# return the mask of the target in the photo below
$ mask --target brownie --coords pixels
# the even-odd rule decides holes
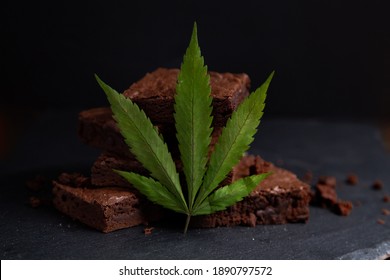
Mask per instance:
[[[143,109],[154,124],[164,124],[173,125],[174,121],[173,115],[174,109],[174,96],[176,93],[176,86],[179,69],[171,69],[159,68],[156,70],[147,74],[140,80],[129,87],[123,94],[127,97],[131,99]],[[212,104],[213,108],[213,126],[217,127],[221,127],[225,126],[227,120],[242,101],[249,94],[250,80],[247,74],[239,74],[225,73],[209,72],[210,76],[211,94],[213,100]]]
[[[128,158],[124,157],[120,157],[114,154],[103,152],[97,159],[94,163],[91,169],[91,181],[94,186],[101,187],[114,186],[128,188],[133,188],[123,177],[116,173],[113,169],[134,172],[146,176],[150,174],[142,165],[142,164],[135,159]],[[232,171],[222,183],[224,185],[232,183]],[[180,160],[176,160],[175,164],[178,172],[182,172],[182,165]]]
[[[94,188],[90,185],[82,187],[78,187],[72,184],[74,181],[68,181],[62,182],[58,181],[54,181],[53,193],[54,197],[53,201],[54,205],[58,210],[74,219],[103,232],[111,232],[119,229],[126,228],[142,224],[147,224],[148,222],[160,219],[160,212],[161,208],[151,204],[135,193],[127,189],[117,187],[103,188]],[[81,180],[88,179],[79,174],[75,176]]]
[[[209,215],[193,217],[191,225],[195,227],[207,227],[230,226],[241,225],[254,226],[257,224],[278,224],[302,222],[306,222],[309,217],[310,187],[305,183],[299,180],[296,175],[289,171],[279,168],[257,156],[244,156],[239,165],[236,166],[233,171],[233,181],[246,176],[267,172],[271,172],[271,175],[261,182],[257,188],[248,196],[241,201],[226,209]]]
[[[123,138],[115,121],[112,116],[112,110],[108,107],[102,107],[100,108],[94,108],[80,112],[79,114],[78,125],[78,135],[84,143],[90,146],[101,149],[110,153],[118,155],[124,158],[134,158]],[[170,128],[162,125],[158,125],[157,128],[163,135],[164,139],[167,143],[169,149],[173,156],[178,157],[179,155],[175,129]],[[215,128],[212,135],[210,150],[212,150],[223,128]]]
[[[120,132],[115,121],[112,117],[112,110],[108,107],[103,107],[101,108],[95,108],[83,111],[79,113],[78,124],[78,134],[82,141],[88,145],[93,147],[102,149],[113,153],[124,154],[129,157],[133,157]]]
[[[286,170],[279,168],[257,156],[244,156],[238,165],[232,170],[230,181],[237,180],[245,176],[267,172],[273,173],[262,181],[252,193],[241,201],[223,211],[217,212],[209,215],[197,216],[192,217],[191,227],[210,227],[243,225],[252,226],[259,224],[277,224],[301,222],[307,222],[309,215],[310,190],[308,185],[297,179],[296,175]],[[137,192],[127,188],[118,187],[114,184],[109,187],[97,188],[87,183],[88,179],[78,174],[71,180],[55,181],[53,190],[55,207],[62,212],[69,216],[103,232],[109,232],[119,229],[171,218],[178,214],[169,212],[161,207],[150,202]],[[84,182],[78,188],[76,182]],[[182,219],[174,220],[182,222]]]
[[[142,164],[135,159],[120,157],[106,152],[101,154],[94,163],[91,169],[91,181],[93,185],[101,187],[112,186],[123,187],[127,188],[131,187],[129,183],[121,176],[113,171],[114,169],[134,172],[146,176],[150,173],[142,166]]]
[[[241,178],[246,176],[268,172],[273,172],[270,176],[262,182],[258,188],[249,196],[240,202],[226,210],[211,215],[199,217],[193,217],[192,225],[198,227],[232,226],[242,224],[246,225],[263,224],[280,224],[290,222],[305,222],[309,216],[310,189],[308,185],[299,180],[296,175],[286,170],[276,167],[271,163],[263,160],[259,156],[247,155],[242,158],[239,164],[234,167],[232,171],[221,184],[221,186],[227,185]],[[116,158],[112,159],[106,154],[102,154],[95,163],[92,173],[92,181],[94,185],[105,186],[114,185],[124,187],[131,187],[130,184],[113,171],[111,169],[131,170],[132,163],[123,159]],[[104,160],[105,164],[101,164]]]

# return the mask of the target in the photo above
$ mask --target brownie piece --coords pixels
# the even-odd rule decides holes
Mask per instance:
[[[108,153],[102,153],[97,159],[94,163],[91,169],[91,181],[93,185],[101,187],[114,186],[128,188],[132,186],[121,176],[113,171],[113,169],[128,171],[134,172],[146,176],[150,174],[142,165],[142,164],[135,159],[121,157]]]
[[[97,158],[91,169],[91,181],[93,185],[100,187],[104,187],[115,186],[127,188],[134,188],[121,176],[112,170],[113,169],[132,172],[147,176],[151,173],[142,166],[142,164],[135,159],[131,159],[104,152]],[[222,183],[224,185],[232,183],[233,172],[231,172]],[[182,163],[178,158],[175,163],[177,168],[178,172],[182,172]]]
[[[328,209],[334,213],[338,215],[344,216],[348,216],[352,210],[353,206],[352,201],[344,201],[339,199],[336,190],[336,178],[327,176],[320,176],[315,188],[314,196],[312,198],[311,204],[324,208]]]
[[[267,172],[271,172],[271,175],[261,182],[257,188],[248,196],[241,201],[223,211],[209,215],[193,217],[191,225],[195,227],[206,227],[229,226],[241,225],[254,226],[257,224],[278,224],[302,222],[306,222],[309,217],[310,187],[298,179],[296,175],[286,170],[279,168],[257,156],[244,156],[239,165],[236,166],[233,171],[233,181],[246,176]]]
[[[60,182],[54,181],[53,193],[54,197],[53,201],[54,205],[58,210],[74,219],[103,232],[111,232],[119,229],[126,228],[142,224],[147,224],[148,222],[160,219],[161,208],[151,204],[135,193],[130,190],[116,187],[106,188],[94,188],[90,185],[87,187],[77,187],[73,185],[71,181]],[[77,176],[80,180],[89,179],[79,174]]]
[[[226,210],[210,215],[193,217],[192,226],[203,227],[230,226],[244,224],[244,225],[265,224],[280,224],[290,222],[306,222],[309,216],[310,188],[307,184],[299,180],[296,175],[286,170],[276,167],[271,163],[263,160],[259,156],[247,155],[242,158],[239,164],[234,167],[232,171],[220,185],[223,186],[231,183],[241,178],[246,176],[268,172],[273,172],[270,176],[262,182],[258,188],[249,196],[240,202]],[[134,164],[125,159],[114,158],[109,160],[109,155],[103,153],[95,163],[92,173],[92,180],[93,184],[101,186],[117,185],[123,187],[131,187],[131,185],[111,169],[116,169],[132,171],[132,165]],[[105,164],[101,165],[104,160]]]
[[[127,97],[131,99],[136,103],[145,111],[154,124],[164,124],[173,125],[174,121],[173,115],[174,109],[174,96],[176,93],[176,86],[179,69],[171,69],[159,68],[153,72],[147,74],[140,80],[129,87],[123,94]],[[221,127],[225,125],[227,120],[242,101],[249,94],[250,80],[247,74],[239,74],[225,73],[209,72],[210,76],[211,94],[213,98],[213,126],[217,127]]]
[[[90,146],[101,149],[110,153],[118,155],[123,158],[134,158],[134,155],[130,151],[122,136],[116,123],[112,116],[112,110],[108,107],[102,107],[100,108],[94,108],[80,112],[79,114],[78,125],[78,135],[84,143]],[[170,127],[160,125],[155,126],[163,136],[167,144],[170,151],[175,158],[179,156],[178,146],[176,136],[176,131]],[[215,128],[212,135],[210,150],[212,150],[223,128]]]
[[[298,222],[306,222],[309,216],[310,189],[308,185],[297,179],[296,175],[286,170],[276,167],[272,164],[254,156],[244,156],[238,165],[232,170],[230,181],[236,180],[245,176],[267,172],[273,173],[262,181],[256,189],[246,198],[225,210],[210,215],[198,216],[193,217],[191,221],[191,227],[209,227],[242,225],[253,226],[257,224],[278,224]],[[108,232],[127,227],[175,217],[176,213],[170,214],[163,208],[148,201],[141,195],[127,188],[113,187],[93,188],[85,185],[86,180],[82,179],[54,183],[54,204],[57,209],[75,219],[104,232]],[[74,182],[83,182],[83,187],[75,187],[70,184]]]
[[[82,141],[88,145],[97,148],[103,149],[113,153],[124,154],[129,157],[133,157],[118,128],[115,121],[112,117],[112,110],[108,107],[103,107],[101,108],[95,108],[83,111],[79,113],[78,124],[78,134]]]

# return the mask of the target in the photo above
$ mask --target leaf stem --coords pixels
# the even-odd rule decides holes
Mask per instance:
[[[191,214],[187,214],[187,216],[184,230],[184,234],[188,233],[187,232],[191,217]]]

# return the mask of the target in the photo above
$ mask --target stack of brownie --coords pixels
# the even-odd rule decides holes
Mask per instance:
[[[102,153],[93,164],[90,178],[77,174],[63,174],[54,184],[54,204],[58,210],[88,225],[104,232],[108,232],[141,224],[146,224],[169,217],[169,211],[148,201],[126,181],[112,170],[116,169],[135,172],[146,176],[150,173],[138,162],[125,143],[112,116],[112,111],[108,108],[96,108],[84,111],[79,114],[79,137],[88,145],[101,149]],[[258,156],[244,156],[237,166],[236,165],[222,184],[228,184],[245,176],[267,172],[273,172],[248,197],[225,210],[209,215],[193,217],[192,226],[203,227],[267,224],[280,224],[290,222],[306,222],[309,216],[310,189],[308,185],[302,182],[292,173],[263,160]],[[163,136],[179,170],[181,169],[180,155],[178,151],[173,114],[176,83],[179,70],[159,68],[132,85],[123,94],[137,104],[147,115]],[[213,132],[210,152],[218,139],[221,130],[232,113],[249,93],[250,79],[246,74],[238,74],[210,72],[211,94],[213,98]]]

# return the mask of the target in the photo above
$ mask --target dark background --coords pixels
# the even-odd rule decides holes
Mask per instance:
[[[3,1],[0,5],[0,93],[0,224],[0,255],[4,258],[160,258],[189,259],[188,252],[194,252],[193,258],[222,258],[311,259],[354,258],[353,252],[363,252],[363,258],[377,258],[387,254],[390,220],[381,213],[381,207],[390,208],[382,200],[385,193],[389,194],[389,153],[385,152],[376,122],[390,119],[390,1],[294,0],[244,1],[107,1]],[[26,182],[41,174],[46,179],[49,199],[51,182],[63,171],[88,174],[100,151],[82,143],[77,135],[77,115],[79,111],[97,106],[107,106],[108,102],[93,77],[94,72],[119,91],[126,89],[129,85],[157,67],[179,67],[196,19],[198,26],[200,46],[210,70],[249,73],[253,88],[259,86],[273,69],[277,72],[268,94],[265,119],[251,151],[301,176],[309,170],[315,175],[331,175],[337,177],[340,198],[359,203],[348,218],[336,216],[325,210],[311,207],[311,218],[307,225],[300,224],[268,227],[219,229],[191,231],[191,238],[180,238],[178,232],[159,227],[147,238],[140,227],[105,235],[91,230],[61,215],[51,207],[39,207],[33,212],[28,203],[28,197],[42,195],[25,188]],[[359,185],[350,188],[342,182],[350,171],[359,175]],[[384,189],[376,192],[369,187],[377,178],[383,181]],[[390,120],[383,134],[390,152]],[[377,224],[377,219],[385,219],[386,225]]]
[[[179,67],[191,34],[193,22],[197,21],[200,44],[207,66],[213,71],[246,72],[251,76],[253,88],[259,86],[273,69],[277,72],[268,95],[266,116],[326,118],[384,119],[390,116],[390,5],[388,1],[321,1],[317,0],[297,1],[145,1],[96,1],[3,1],[1,9],[1,75],[2,83],[0,109],[0,134],[11,135],[16,127],[23,127],[47,110],[64,110],[77,112],[83,109],[107,105],[104,94],[98,87],[92,74],[96,73],[106,82],[119,91],[126,89],[129,85],[157,67]],[[1,136],[0,147],[5,145],[4,141],[13,142]]]
[[[268,101],[267,114],[310,116],[380,116],[389,115],[390,45],[390,5],[385,1],[232,1],[98,1],[6,1],[2,5],[1,23],[2,103],[29,106],[68,108],[82,108],[107,104],[93,77],[94,72],[119,91],[126,89],[130,84],[157,67],[179,67],[182,56],[188,43],[194,20],[198,23],[200,45],[209,69],[217,71],[246,72],[251,76],[253,88],[259,86],[273,69],[277,71]]]

